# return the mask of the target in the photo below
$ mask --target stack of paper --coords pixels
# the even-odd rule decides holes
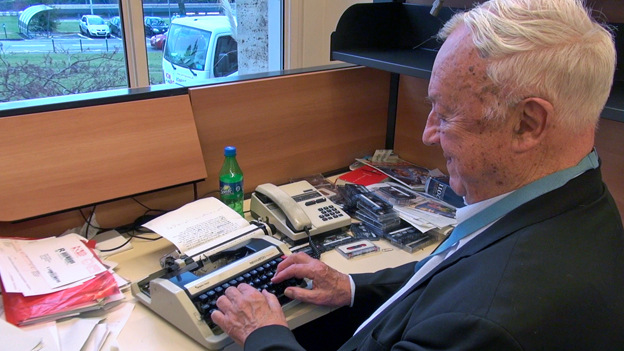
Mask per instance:
[[[386,183],[381,183],[368,186],[368,188],[374,191],[378,188],[390,185],[397,187],[402,187],[405,191],[410,193],[413,198],[399,204],[394,203],[393,209],[399,213],[400,218],[409,223],[422,232],[434,231],[438,234],[445,235],[456,225],[455,213],[456,209],[453,207],[435,199],[426,196],[422,193],[414,191],[397,183],[388,182]]]
[[[143,225],[162,236],[174,244],[180,252],[192,258],[199,253],[228,241],[237,235],[237,231],[241,230],[249,226],[248,222],[235,211],[216,198],[210,197],[197,200],[187,204],[178,209],[160,216]]]
[[[2,297],[7,321],[18,326],[53,320],[87,311],[107,307],[110,303],[124,299],[113,276],[86,245],[76,235],[67,235],[59,238],[55,237],[35,240],[21,239],[0,239],[0,274],[2,282]]]
[[[0,335],[2,335],[2,343],[0,343],[0,351],[27,351],[38,350],[42,348],[40,337],[30,335],[26,332],[0,319]]]
[[[0,334],[1,338],[0,351],[110,351],[119,350],[117,338],[132,312],[134,304],[126,302],[105,311],[99,310],[83,314],[78,318],[68,318],[62,320],[35,324],[19,328],[5,321],[2,303],[0,299]]]

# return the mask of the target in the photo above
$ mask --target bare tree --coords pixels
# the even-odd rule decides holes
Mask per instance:
[[[73,54],[66,51],[60,55],[44,54],[42,62],[32,62],[28,60],[18,61],[11,59],[12,54],[0,53],[0,102],[4,102],[82,93],[127,87],[127,80],[123,57],[116,55],[117,51],[111,53]]]

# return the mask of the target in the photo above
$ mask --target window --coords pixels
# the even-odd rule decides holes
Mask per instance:
[[[54,4],[32,6],[27,23],[21,25],[17,19],[28,10],[17,0],[0,1],[0,40],[0,57],[0,102],[19,101],[45,97],[53,97],[116,89],[135,88],[166,83],[185,85],[191,80],[196,84],[210,83],[210,79],[254,73],[317,66],[329,63],[329,36],[344,9],[355,1],[254,0],[231,0],[231,11],[225,9],[219,0],[195,1],[143,0],[139,7],[134,0],[120,0],[120,4],[106,0],[92,0],[78,4],[73,0],[52,0]],[[176,22],[191,18],[209,17],[226,19],[230,12],[238,30],[218,34],[213,30],[185,26],[191,38],[172,41]],[[259,66],[237,43],[253,37],[244,38],[251,22],[255,25],[252,30],[262,30],[267,40],[261,46],[266,58]],[[265,28],[260,28],[254,23],[265,23]]]
[[[216,53],[213,65],[216,77],[228,76],[238,71],[238,65],[237,42],[229,35],[223,35],[218,38],[216,42]]]
[[[93,2],[74,4],[64,0],[56,0],[49,5],[41,5],[29,6],[20,1],[11,0],[0,2],[0,21],[1,25],[0,40],[0,102],[29,100],[39,98],[70,95],[129,87],[123,41],[119,37],[110,35],[109,20],[119,13],[119,5]]]

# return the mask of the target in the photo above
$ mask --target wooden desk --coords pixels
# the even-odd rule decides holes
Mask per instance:
[[[119,344],[123,350],[178,350],[193,351],[207,350],[202,346],[135,299],[128,290],[126,294],[128,301],[135,302],[135,308],[118,338]],[[323,253],[321,259],[329,265],[345,273],[352,273],[371,272],[388,267],[394,267],[415,260],[423,259],[436,245],[431,246],[412,254],[394,247],[384,240],[376,242],[382,250],[377,252],[364,255],[348,260],[334,251]],[[173,251],[175,247],[165,239],[153,242],[134,239],[133,244],[133,249],[110,257],[110,261],[119,262],[118,274],[132,281],[138,280],[159,269],[159,258]],[[294,328],[329,312],[328,308],[304,304],[300,304],[287,311],[290,328]],[[232,343],[225,350],[232,351],[242,349]],[[246,210],[250,206],[246,200]]]

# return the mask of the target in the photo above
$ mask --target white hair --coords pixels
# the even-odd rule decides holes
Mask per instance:
[[[473,42],[482,57],[487,60],[487,74],[500,93],[499,97],[506,102],[501,112],[493,103],[485,116],[504,116],[507,109],[527,97],[541,97],[553,105],[561,126],[572,132],[581,130],[589,125],[596,126],[610,92],[616,63],[616,53],[611,32],[593,19],[581,0],[490,0],[467,12],[457,14],[447,22],[438,35],[439,39],[445,39],[460,25],[465,24],[471,32]]]

